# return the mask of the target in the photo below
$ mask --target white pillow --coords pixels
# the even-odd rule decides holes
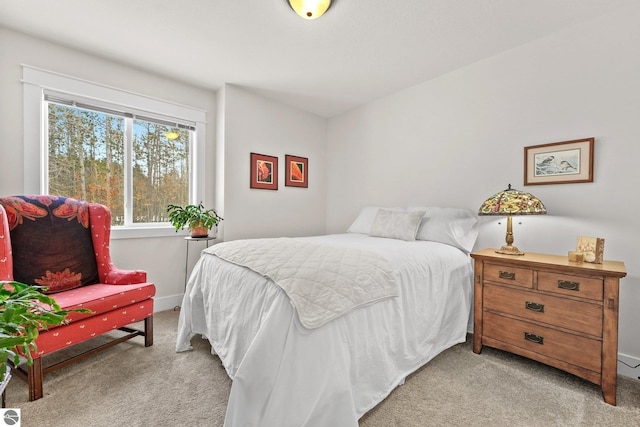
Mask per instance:
[[[348,233],[352,233],[369,234],[371,230],[374,221],[379,209],[385,209],[391,211],[405,211],[405,208],[383,208],[370,206],[362,208],[358,216],[355,220],[347,230]]]
[[[472,251],[478,235],[477,225],[478,219],[477,213],[469,209],[459,208],[427,207],[409,207],[407,211],[416,211],[427,210],[420,225],[416,236],[416,240],[436,241],[456,247],[468,253]]]
[[[375,218],[369,235],[373,237],[380,237],[396,239],[408,241],[414,241],[420,224],[426,211],[403,212],[393,211],[383,209],[379,209]]]

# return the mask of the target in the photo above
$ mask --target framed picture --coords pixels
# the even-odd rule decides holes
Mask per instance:
[[[577,242],[576,251],[583,254],[583,260],[586,262],[601,264],[603,263],[603,256],[605,239],[601,238],[587,237],[583,236],[579,236]]]
[[[285,184],[286,186],[301,187],[308,188],[308,158],[301,157],[290,155],[285,155],[285,167],[286,171]]]
[[[251,153],[250,178],[250,188],[276,190],[278,189],[278,159],[277,157],[254,153]]]
[[[524,185],[536,185],[593,182],[594,146],[594,138],[581,139],[533,146],[524,147]]]

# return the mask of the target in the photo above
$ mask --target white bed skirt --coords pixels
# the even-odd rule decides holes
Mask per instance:
[[[345,234],[312,238],[329,243],[365,247],[388,258],[394,266],[400,288],[400,296],[355,309],[317,329],[309,330],[300,324],[297,314],[284,293],[276,284],[252,271],[226,262],[205,253],[195,266],[188,283],[180,315],[176,351],[191,350],[190,340],[199,333],[211,341],[212,352],[218,355],[233,382],[224,426],[296,427],[357,426],[360,417],[380,402],[410,374],[444,350],[465,340],[472,301],[472,264],[468,255],[454,247],[432,242],[406,242],[354,234]]]

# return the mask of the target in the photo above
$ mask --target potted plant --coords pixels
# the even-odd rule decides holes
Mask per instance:
[[[207,237],[210,230],[224,219],[218,215],[214,209],[205,209],[201,201],[198,205],[188,205],[184,207],[176,205],[168,205],[167,210],[169,217],[169,222],[176,228],[176,232],[182,229],[186,226],[191,232],[191,237]]]
[[[42,286],[34,286],[14,281],[0,281],[0,383],[5,380],[5,375],[11,370],[7,365],[8,361],[12,360],[14,365],[19,365],[21,355],[26,358],[29,365],[33,363],[31,351],[36,349],[35,341],[38,336],[40,329],[62,324],[69,312],[92,312],[87,309],[81,309],[63,310],[52,297],[41,292]]]

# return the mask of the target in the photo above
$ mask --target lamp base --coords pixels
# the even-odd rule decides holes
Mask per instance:
[[[494,251],[497,253],[509,255],[525,255],[525,253],[520,251],[517,247],[510,245],[506,245],[499,248],[501,249]]]

